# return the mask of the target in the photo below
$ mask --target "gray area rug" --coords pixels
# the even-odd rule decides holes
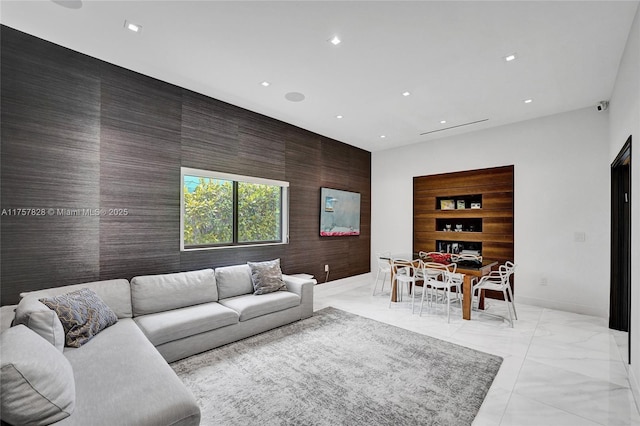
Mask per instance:
[[[307,319],[173,363],[172,367],[194,394],[201,408],[203,426],[219,425],[471,425],[502,362],[502,358],[446,342],[332,308],[325,308]]]

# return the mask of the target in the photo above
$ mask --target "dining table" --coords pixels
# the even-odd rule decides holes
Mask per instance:
[[[463,287],[462,318],[466,320],[471,320],[472,300],[472,286],[474,281],[490,273],[493,268],[499,264],[498,260],[483,259],[481,264],[477,265],[473,265],[466,262],[460,264],[456,264],[456,273],[463,274]],[[392,266],[391,271],[391,282],[392,286],[391,293],[391,302],[398,302],[397,287],[397,283],[395,277],[396,272],[393,266],[393,259],[400,259],[411,260],[412,258],[419,259],[417,256],[392,256],[388,259]],[[484,296],[481,290],[479,302],[479,309],[484,309]]]

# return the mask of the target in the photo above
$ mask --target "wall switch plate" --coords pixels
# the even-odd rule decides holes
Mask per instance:
[[[574,242],[585,242],[586,240],[586,233],[584,232],[575,232],[574,235]]]

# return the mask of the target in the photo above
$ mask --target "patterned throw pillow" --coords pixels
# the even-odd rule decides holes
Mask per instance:
[[[74,347],[79,347],[86,343],[101,331],[117,322],[117,316],[92,289],[84,288],[79,290],[53,297],[40,299],[41,302],[56,312],[63,326],[65,333],[65,342],[67,346]]]
[[[251,270],[251,274],[255,295],[265,294],[286,289],[286,285],[284,283],[280,266],[280,259],[276,259],[272,261],[260,262],[247,262]]]

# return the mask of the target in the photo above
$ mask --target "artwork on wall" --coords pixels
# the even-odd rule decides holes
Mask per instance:
[[[320,221],[320,236],[355,236],[360,235],[360,205],[361,197],[359,193],[322,187],[321,192]]]

